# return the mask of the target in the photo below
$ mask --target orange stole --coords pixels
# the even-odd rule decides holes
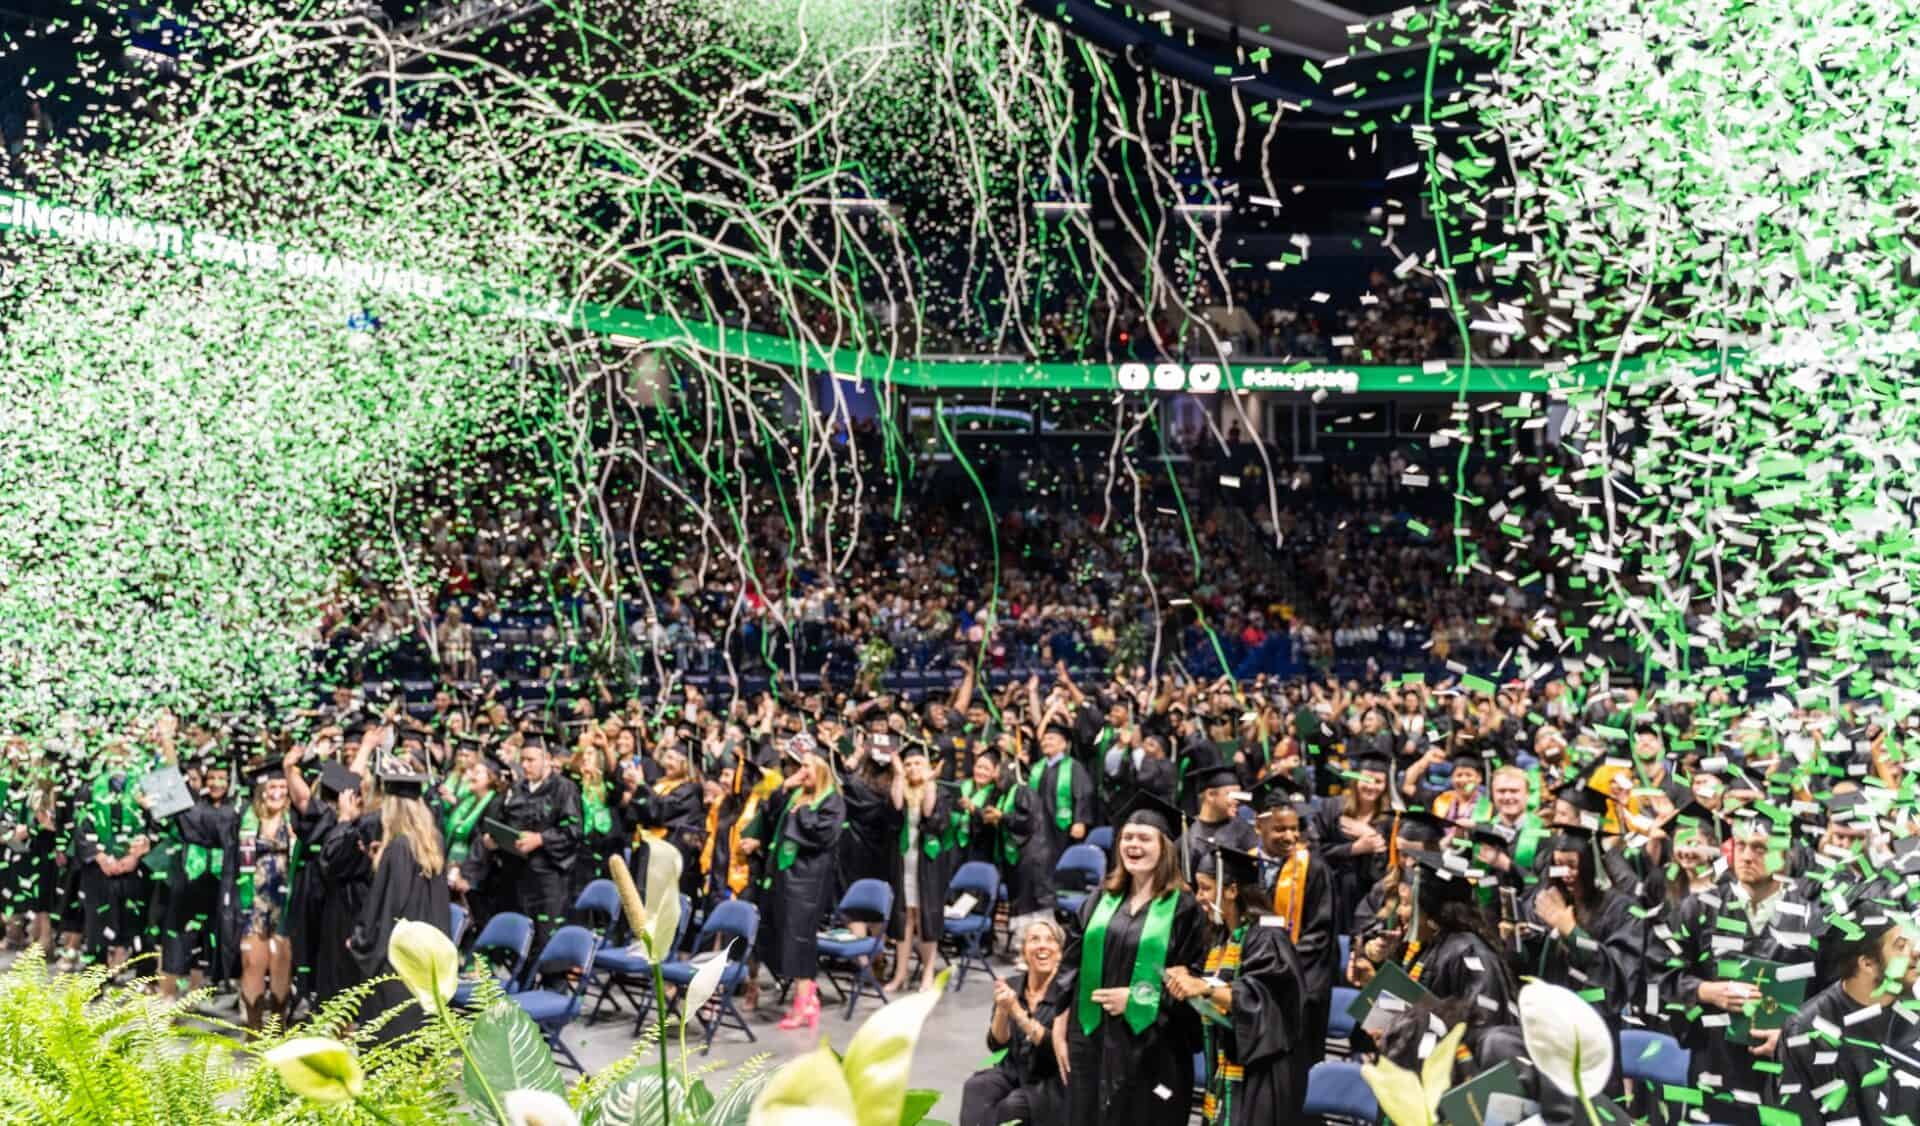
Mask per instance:
[[[740,849],[742,829],[753,821],[760,800],[758,794],[749,797],[728,833],[729,840],[727,885],[737,896],[743,894],[750,882],[749,861]],[[701,854],[701,870],[704,875],[712,875],[714,842],[718,834],[720,803],[715,803],[707,810],[705,839]]]
[[[1307,874],[1310,855],[1308,848],[1300,847],[1284,863],[1276,879],[1273,903],[1274,913],[1287,921],[1290,940],[1297,942],[1300,937]]]

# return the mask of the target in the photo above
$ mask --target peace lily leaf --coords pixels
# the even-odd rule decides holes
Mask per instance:
[[[1466,1026],[1462,1023],[1454,1026],[1440,1041],[1422,1064],[1421,1080],[1426,1105],[1430,1108],[1437,1109],[1440,1099],[1452,1085],[1453,1066],[1459,1045],[1464,1036]]]
[[[364,1087],[364,1075],[359,1062],[349,1047],[337,1040],[321,1037],[302,1037],[289,1040],[263,1053],[263,1060],[273,1067],[288,1088],[309,1101],[325,1105],[349,1102],[358,1097]]]
[[[1421,1077],[1388,1059],[1362,1066],[1362,1077],[1374,1094],[1382,1110],[1396,1126],[1427,1126],[1431,1118]]]
[[[519,1089],[508,1091],[500,1097],[510,1126],[580,1126],[580,1119],[563,1096],[544,1090]]]
[[[745,1078],[737,1079],[714,1101],[712,1106],[706,1113],[705,1126],[749,1126],[751,1111],[760,1093],[770,1082],[774,1072],[761,1070]]]
[[[480,1076],[484,1075],[494,1090],[544,1091],[558,1096],[564,1093],[564,1083],[547,1044],[523,1009],[510,999],[503,999],[490,1006],[475,1023],[467,1044],[471,1057],[463,1069],[463,1084],[476,1113],[485,1121],[494,1121]]]
[[[596,1100],[583,1110],[586,1126],[671,1126],[662,1120],[662,1101],[660,1095],[660,1076],[651,1069],[634,1070],[604,1089]],[[671,1097],[678,1104],[679,1078],[670,1074],[669,1081],[673,1089]]]
[[[892,1002],[869,1019],[854,1035],[841,1062],[847,1082],[854,1094],[859,1111],[858,1126],[898,1126],[901,1119],[913,1051],[925,1020],[944,991],[950,972],[944,970],[931,990],[921,991]]]
[[[389,941],[388,960],[397,975],[423,1009],[433,1013],[442,1004],[451,1000],[458,986],[458,950],[450,939],[436,926],[411,920],[401,920],[396,924]]]
[[[701,966],[689,985],[687,998],[683,1011],[690,1016],[696,1014],[714,995],[728,967],[732,943],[728,944],[727,949]]]
[[[856,1112],[855,1096],[832,1052],[823,1045],[814,1051],[779,1068],[756,1098],[747,1119],[747,1126],[862,1126],[865,1120]]]
[[[1570,989],[1533,980],[1521,988],[1518,1003],[1525,1045],[1535,1067],[1567,1095],[1578,1097],[1597,1095],[1603,1090],[1613,1071],[1615,1042],[1602,1016]]]

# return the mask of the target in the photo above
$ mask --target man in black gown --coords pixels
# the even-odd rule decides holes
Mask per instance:
[[[1920,1029],[1911,1013],[1893,1003],[1905,995],[1920,972],[1911,938],[1892,917],[1880,915],[1864,919],[1858,936],[1849,940],[1835,933],[1832,963],[1841,978],[1802,1006],[1785,1024],[1780,1039],[1781,1070],[1772,1102],[1797,1115],[1803,1126],[1826,1122],[1851,1121],[1870,1126],[1920,1115],[1920,1057],[1913,1050]]]
[[[1240,782],[1233,767],[1223,762],[1198,765],[1186,774],[1187,791],[1198,794],[1198,814],[1188,828],[1182,842],[1187,859],[1186,871],[1192,872],[1205,862],[1216,846],[1224,847],[1250,853],[1258,849],[1258,838],[1253,824],[1236,816],[1235,793]]]
[[[555,769],[544,737],[530,732],[523,740],[520,757],[523,778],[512,787],[504,807],[504,822],[519,833],[511,854],[502,854],[507,884],[516,890],[516,909],[535,921],[533,950],[537,953],[553,930],[566,920],[572,866],[582,853],[584,825],[579,787]]]

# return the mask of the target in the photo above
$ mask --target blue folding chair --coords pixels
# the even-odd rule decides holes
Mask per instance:
[[[957,963],[951,958],[945,959],[956,967],[951,988],[956,992],[962,988],[969,967],[977,966],[997,980],[997,975],[985,955],[983,945],[992,928],[994,911],[1000,888],[999,874],[994,865],[983,861],[971,861],[961,866],[949,882],[948,895],[955,898],[965,894],[973,896],[976,902],[972,910],[962,918],[944,918],[943,937],[956,947],[959,957]]]
[[[609,929],[622,912],[617,889],[610,879],[601,878],[591,881],[582,891],[575,901],[572,911],[573,919],[585,925],[604,941]]]
[[[733,997],[746,980],[759,922],[757,906],[742,900],[728,900],[717,904],[704,922],[692,946],[696,954],[720,949],[716,956],[728,959],[712,1001],[716,1013],[710,1021],[704,1013],[694,1013],[706,1029],[702,1052],[709,1052],[716,1031],[723,1026],[741,1030],[751,1043],[757,1039],[744,1016],[734,1004]],[[684,991],[702,967],[690,959],[665,962],[661,967],[664,980]]]
[[[1303,1113],[1307,1116],[1351,1121],[1370,1125],[1378,1120],[1380,1113],[1376,1098],[1362,1077],[1360,1065],[1344,1061],[1321,1061],[1311,1067]]]
[[[472,952],[476,961],[483,961],[506,993],[513,993],[525,968],[533,939],[534,927],[531,918],[515,912],[503,912],[490,917],[475,941]],[[452,1003],[456,1008],[470,1008],[477,983],[463,980],[457,987]],[[503,978],[500,971],[503,967],[506,971]]]
[[[468,915],[466,910],[458,904],[449,904],[449,923],[447,931],[448,936],[457,948],[460,943],[468,923]]]
[[[886,882],[870,878],[856,881],[847,889],[833,914],[833,925],[842,926],[852,922],[868,923],[872,928],[866,936],[843,939],[819,938],[817,948],[823,976],[847,1001],[847,1019],[851,1020],[859,997],[869,992],[884,1004],[888,998],[872,968],[873,961],[883,950],[885,925],[891,914],[894,892]]]
[[[1690,1053],[1671,1035],[1645,1029],[1627,1028],[1620,1032],[1620,1059],[1622,1076],[1629,1080],[1679,1087],[1689,1087]]]
[[[564,1065],[584,1074],[584,1067],[561,1039],[560,1032],[579,1016],[593,968],[598,941],[588,928],[569,924],[556,930],[541,951],[535,964],[536,975],[547,980],[560,976],[564,983],[563,987],[540,986],[523,990],[510,996],[533,1021],[550,1047],[561,1055]]]
[[[1081,843],[1069,847],[1056,862],[1053,876],[1058,909],[1072,916],[1077,916],[1088,896],[1106,875],[1106,853],[1091,844]]]
[[[1110,854],[1112,850],[1114,831],[1111,825],[1101,825],[1090,830],[1085,839],[1085,843],[1100,849],[1105,854]]]
[[[1357,1027],[1357,1023],[1348,1011],[1353,1002],[1358,998],[1360,991],[1347,986],[1336,985],[1331,989],[1327,1039],[1327,1050],[1329,1054],[1347,1056],[1352,1054],[1352,1037]]]
[[[588,1017],[589,1022],[595,1019],[616,990],[635,1010],[635,1037],[640,1034],[653,1003],[652,965],[645,952],[610,940],[596,954],[594,973],[602,986]],[[690,923],[691,905],[688,896],[680,895],[680,912],[672,945],[674,953],[681,948]]]

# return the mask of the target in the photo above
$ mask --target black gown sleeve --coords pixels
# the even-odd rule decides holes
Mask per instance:
[[[569,778],[557,777],[552,780],[558,790],[551,800],[555,803],[556,814],[552,825],[540,831],[543,844],[539,851],[545,853],[547,862],[557,868],[565,869],[572,865],[584,846],[584,812],[579,791]]]
[[[367,965],[374,954],[385,955],[376,949],[380,936],[385,928],[395,895],[395,873],[414,863],[410,842],[404,837],[396,837],[383,852],[381,863],[374,870],[373,883],[363,904],[360,916],[349,939],[350,949],[364,972],[372,973],[379,967]]]
[[[1231,983],[1232,1005],[1230,1016],[1239,1065],[1251,1068],[1289,1053],[1301,1032],[1304,989],[1299,958],[1284,936],[1284,926],[1265,926],[1257,922],[1243,934],[1240,966]],[[1283,921],[1270,915],[1264,921],[1278,923]]]

